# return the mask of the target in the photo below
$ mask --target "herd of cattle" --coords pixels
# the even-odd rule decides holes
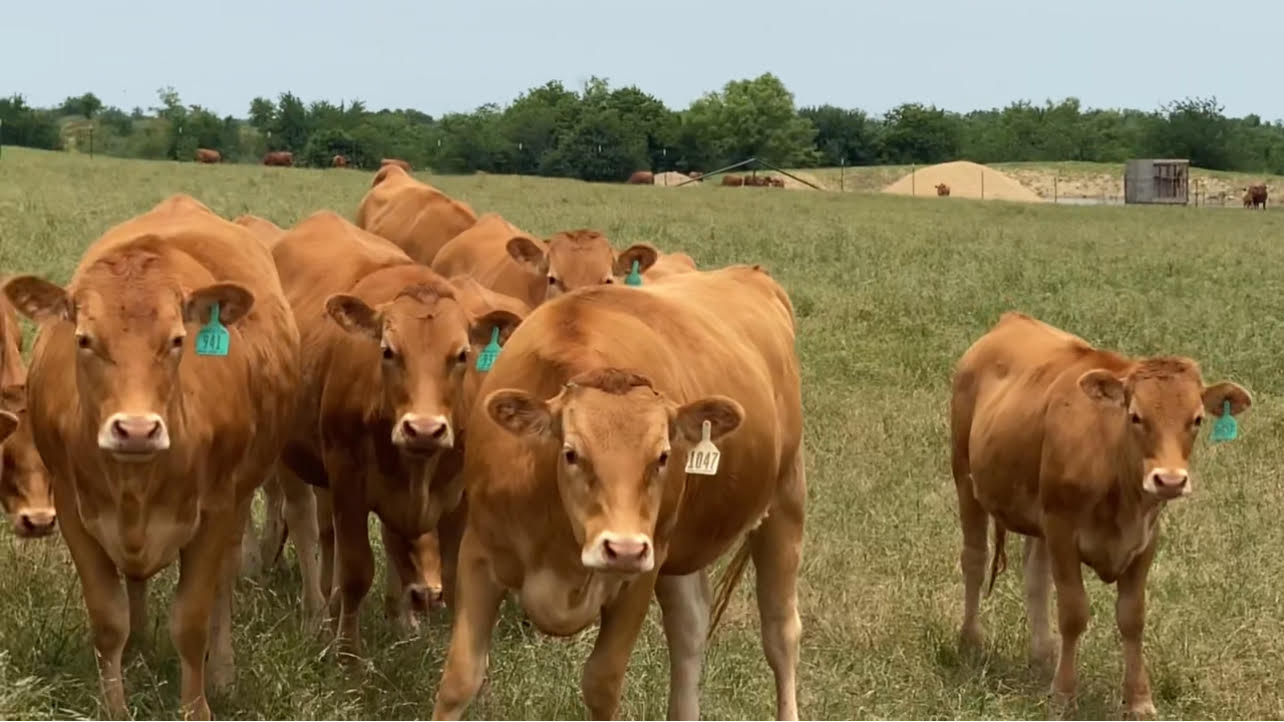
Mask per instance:
[[[409,626],[434,605],[450,607],[453,629],[433,711],[436,718],[459,718],[482,685],[501,600],[514,591],[527,618],[546,634],[569,635],[601,622],[581,683],[587,710],[598,719],[615,716],[627,663],[653,596],[659,601],[670,660],[669,717],[696,720],[705,644],[750,560],[754,564],[763,648],[774,677],[778,719],[797,719],[796,685],[801,629],[796,593],[804,526],[803,408],[792,304],[784,288],[757,264],[700,270],[689,255],[639,243],[619,251],[600,232],[578,228],[536,238],[495,213],[482,214],[388,162],[376,174],[351,223],[331,210],[318,211],[286,230],[253,215],[226,221],[192,197],[177,195],[116,226],[87,248],[66,287],[29,275],[10,276],[0,297],[1,500],[19,537],[61,533],[81,581],[106,707],[113,716],[127,715],[121,660],[129,634],[146,629],[146,580],[178,559],[181,566],[169,625],[181,663],[180,699],[185,716],[209,718],[206,689],[233,681],[232,598],[236,577],[258,562],[275,563],[287,535],[297,548],[305,618],[331,620],[345,658],[361,653],[359,610],[375,572],[366,519],[376,514],[388,563],[385,609],[396,624]],[[980,643],[979,599],[989,561],[991,583],[1005,565],[1005,532],[1026,534],[1025,585],[1032,654],[1043,661],[1057,658],[1048,616],[1050,586],[1057,586],[1061,646],[1053,686],[1061,696],[1075,694],[1075,647],[1088,619],[1080,563],[1118,586],[1126,703],[1133,712],[1154,712],[1141,649],[1145,583],[1164,502],[1190,493],[1188,459],[1205,414],[1225,423],[1251,405],[1247,391],[1231,382],[1205,386],[1191,358],[1125,358],[1021,314],[1008,313],[967,351],[956,366],[950,411],[953,464],[963,536],[963,643]],[[23,367],[15,310],[39,324],[28,368]],[[267,496],[267,523],[257,540],[249,509],[260,486]],[[706,570],[735,546],[714,594]]]
[[[294,154],[289,151],[272,151],[265,154],[262,159],[262,164],[268,166],[292,167],[294,163]],[[222,155],[218,150],[202,148],[197,148],[194,158],[196,162],[207,164],[216,164],[222,162]],[[411,165],[405,160],[394,158],[383,158],[380,166],[395,165],[402,168],[408,172],[412,170]],[[331,160],[331,166],[337,168],[346,168],[351,165],[350,160],[342,154],[335,154]]]

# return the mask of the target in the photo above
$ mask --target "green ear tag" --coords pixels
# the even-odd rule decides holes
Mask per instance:
[[[482,372],[489,371],[495,362],[501,350],[499,342],[499,331],[498,327],[493,327],[490,341],[484,348],[478,358],[475,366],[477,370]]]
[[[1223,402],[1223,412],[1214,422],[1210,438],[1211,442],[1222,442],[1235,440],[1238,435],[1237,423],[1231,412],[1231,403],[1228,399]]]
[[[632,286],[638,286],[642,285],[642,278],[639,272],[640,263],[637,259],[633,260],[631,270],[624,280],[624,284]]]
[[[230,339],[229,333],[219,320],[219,303],[212,303],[210,311],[210,320],[197,334],[195,345],[196,354],[208,356],[227,356],[229,351]]]

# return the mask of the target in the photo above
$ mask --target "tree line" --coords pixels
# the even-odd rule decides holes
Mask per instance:
[[[829,105],[797,107],[792,94],[778,78],[769,73],[753,79],[734,80],[677,111],[635,86],[614,88],[596,76],[575,92],[556,80],[528,90],[506,105],[488,104],[469,112],[434,117],[414,109],[370,109],[362,102],[306,101],[289,92],[252,99],[246,117],[220,116],[198,105],[184,104],[173,87],[160,89],[155,107],[128,111],[106,105],[92,93],[67,98],[58,108],[31,108],[20,94],[0,99],[0,143],[50,149],[88,150],[120,157],[191,160],[197,147],[217,149],[228,162],[257,162],[266,151],[292,150],[299,165],[327,167],[334,155],[343,155],[356,167],[374,168],[387,156],[446,173],[484,172],[569,177],[595,181],[620,181],[634,171],[708,171],[753,156],[781,167],[931,163],[963,159],[984,163],[1012,161],[1083,161],[1120,162],[1133,157],[1186,157],[1198,168],[1284,174],[1284,123],[1264,121],[1256,115],[1229,118],[1215,98],[1185,98],[1152,110],[1084,109],[1077,98],[1039,104],[1019,100],[1005,107],[958,113],[919,103],[904,103],[881,115]]]

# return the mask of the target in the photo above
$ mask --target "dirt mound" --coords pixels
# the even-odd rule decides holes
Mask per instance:
[[[687,174],[676,172],[663,172],[654,175],[654,185],[665,187],[673,187],[691,179]],[[689,183],[681,188],[688,188],[697,187],[699,183]]]
[[[885,193],[931,197],[937,197],[936,185],[943,183],[949,186],[951,197],[956,197],[1027,202],[1043,202],[1039,195],[1008,175],[985,166],[967,161],[956,161],[925,167],[917,170],[884,188]]]

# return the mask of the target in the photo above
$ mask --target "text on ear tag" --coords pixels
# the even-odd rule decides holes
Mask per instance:
[[[1213,442],[1223,442],[1235,440],[1238,435],[1237,422],[1231,413],[1231,402],[1228,400],[1224,400],[1222,414],[1217,418],[1213,425],[1210,440]]]
[[[230,335],[227,329],[221,323],[219,319],[219,304],[216,302],[211,305],[209,322],[198,332],[195,343],[195,350],[197,355],[214,356],[227,356],[229,352],[230,340]]]
[[[499,342],[499,331],[498,327],[493,327],[490,341],[484,348],[479,355],[475,366],[478,371],[489,371],[495,362],[501,350]]]
[[[705,420],[702,424],[702,439],[689,453],[686,464],[685,471],[690,474],[711,475],[716,475],[719,466],[720,452],[711,440],[711,421]]]

